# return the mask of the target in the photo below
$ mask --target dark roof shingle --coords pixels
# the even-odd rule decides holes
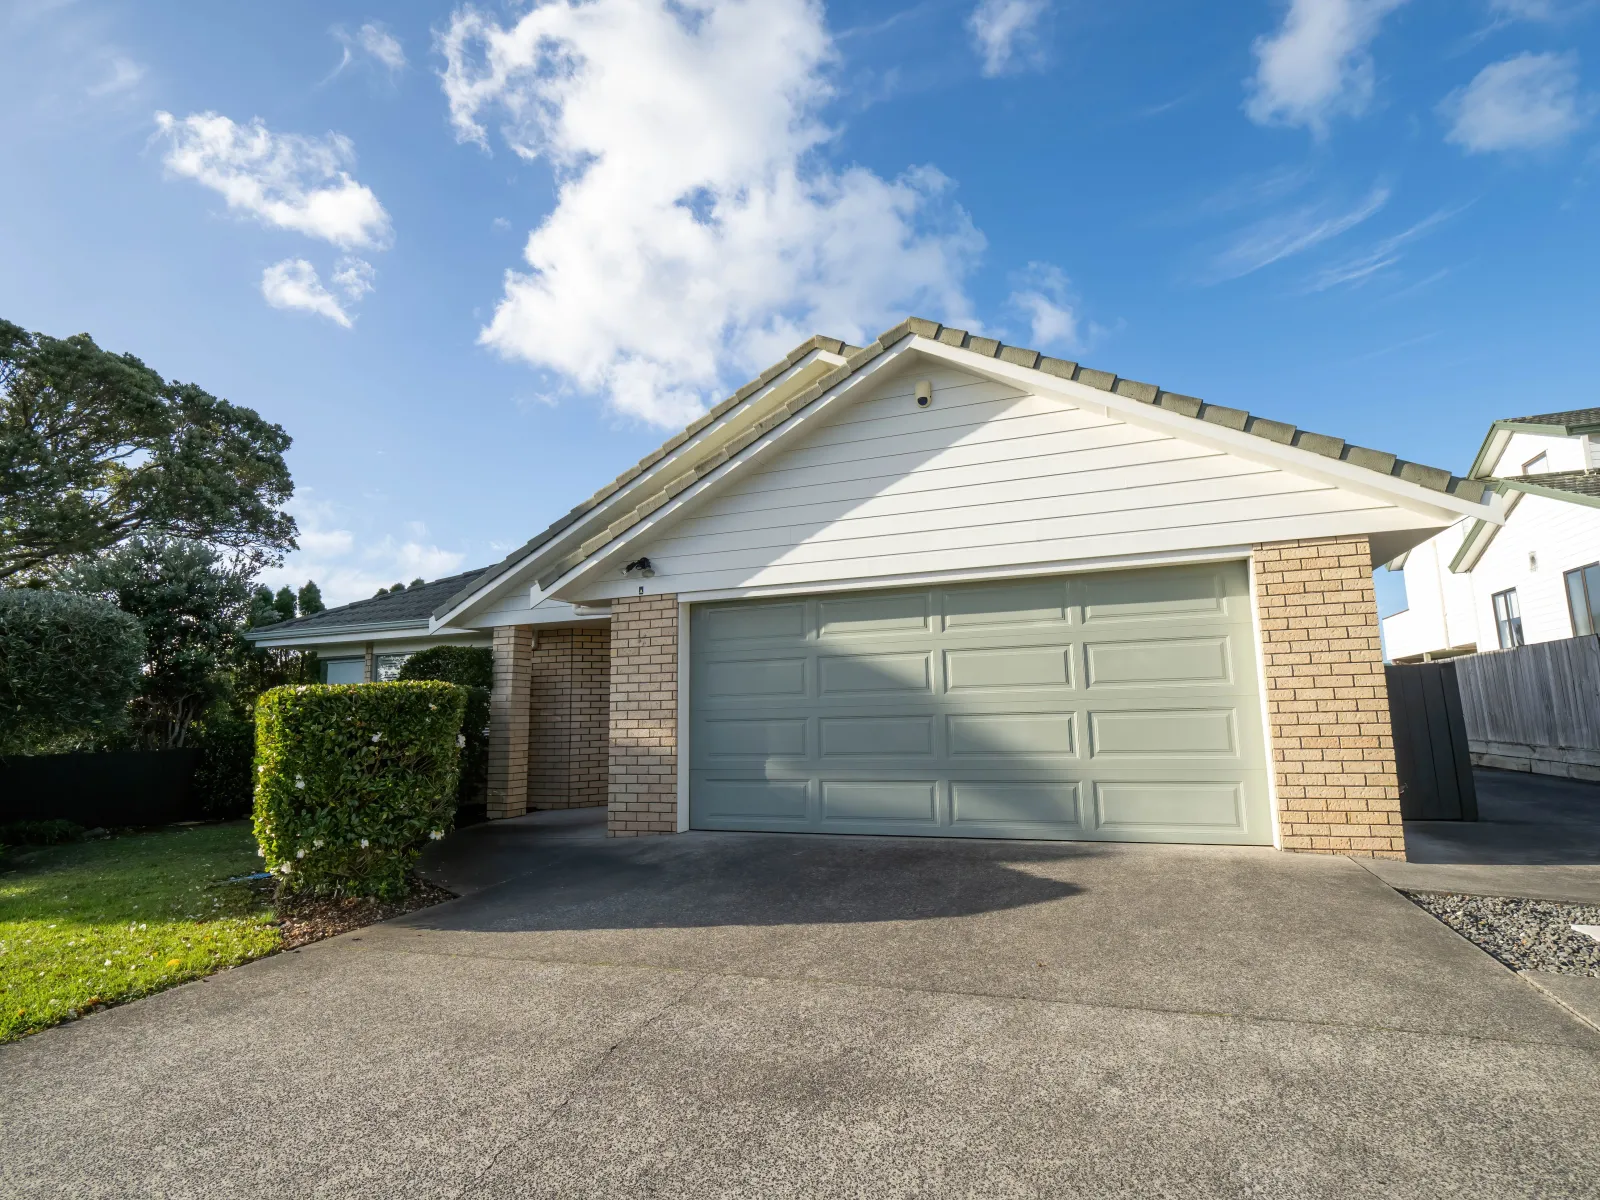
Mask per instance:
[[[1508,418],[1505,423],[1567,427],[1600,426],[1600,408],[1588,408],[1547,414]]]
[[[1600,497],[1600,470],[1590,470],[1551,472],[1533,475],[1499,477],[1510,483],[1523,483],[1554,490],[1595,497]]]
[[[426,625],[435,607],[483,574],[487,568],[479,568],[409,588],[329,609],[311,616],[259,627],[253,633],[273,637],[288,632],[300,633],[358,625],[378,625],[409,622]]]

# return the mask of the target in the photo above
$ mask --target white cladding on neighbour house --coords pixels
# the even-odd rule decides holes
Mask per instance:
[[[1385,652],[1393,661],[1417,661],[1568,638],[1600,631],[1600,472],[1595,467],[1600,408],[1495,422],[1469,475],[1492,483],[1507,499],[1505,524],[1495,528],[1467,518],[1396,559],[1389,568],[1403,570],[1408,608],[1383,620]]]

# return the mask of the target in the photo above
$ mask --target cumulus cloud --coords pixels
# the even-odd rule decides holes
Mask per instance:
[[[392,239],[390,218],[372,191],[349,175],[355,152],[349,139],[335,133],[319,138],[271,133],[259,119],[244,127],[212,111],[180,118],[160,111],[156,115],[158,130],[169,146],[162,162],[175,175],[192,179],[223,196],[229,208],[275,228],[295,231],[346,248],[382,248]]]
[[[1042,65],[1044,55],[1038,39],[1041,21],[1049,6],[1049,0],[981,0],[968,19],[968,27],[975,39],[983,74],[991,77]]]
[[[1374,84],[1374,64],[1369,48],[1385,17],[1406,0],[1291,0],[1282,25],[1275,33],[1256,39],[1253,46],[1258,65],[1245,110],[1251,120],[1262,125],[1278,124],[1308,128],[1319,137],[1326,133],[1329,121],[1338,114],[1359,115],[1371,101]]]
[[[1201,282],[1213,284],[1241,277],[1305,252],[1334,238],[1359,225],[1380,211],[1388,201],[1390,193],[1386,187],[1378,186],[1352,207],[1336,209],[1326,204],[1305,205],[1288,212],[1275,214],[1248,227],[1212,258]]]
[[[1080,350],[1084,344],[1077,310],[1067,277],[1058,267],[1045,263],[1033,262],[1013,280],[1014,288],[1009,297],[1009,306],[1030,321],[1031,348]]]
[[[352,319],[340,302],[323,284],[314,265],[302,258],[285,259],[267,267],[262,276],[261,291],[268,304],[275,308],[306,311],[326,318],[345,328],[352,327]]]
[[[1537,149],[1562,142],[1579,128],[1587,114],[1578,90],[1577,54],[1524,53],[1486,67],[1466,86],[1452,93],[1440,104],[1440,114],[1452,123],[1446,139],[1472,153]]]
[[[274,588],[285,585],[297,587],[308,579],[315,579],[330,607],[371,597],[378,588],[420,577],[429,581],[461,571],[465,555],[439,547],[429,539],[426,526],[418,522],[406,522],[402,538],[389,533],[362,538],[346,527],[333,505],[313,500],[305,488],[288,505],[299,526],[297,551],[290,554],[282,565],[263,572],[262,581]]]
[[[380,21],[368,21],[352,33],[342,26],[336,26],[329,32],[342,44],[342,59],[331,75],[337,75],[359,59],[372,62],[392,74],[403,70],[408,64],[402,43]]]
[[[710,394],[771,361],[815,331],[859,341],[914,310],[952,321],[969,317],[963,283],[984,241],[949,195],[950,181],[928,165],[886,179],[860,166],[830,167],[821,154],[832,135],[819,114],[831,95],[825,74],[834,52],[820,5],[808,0],[548,0],[508,25],[471,6],[457,10],[438,42],[446,62],[442,84],[458,138],[488,148],[490,124],[518,156],[549,160],[558,176],[557,205],[530,233],[523,250],[527,271],[508,271],[501,300],[481,340],[504,355],[547,369],[580,392],[605,396],[615,411],[658,425],[676,425],[700,411]]]

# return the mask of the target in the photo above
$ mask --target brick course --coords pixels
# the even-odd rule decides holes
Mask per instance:
[[[608,829],[609,836],[634,836],[677,832],[677,713],[678,603],[675,594],[621,598],[611,604]]]
[[[598,806],[608,803],[610,632],[606,627],[539,629],[531,656],[530,719],[531,726],[528,771],[528,809],[536,810]]]
[[[1261,648],[1283,846],[1285,850],[1405,859],[1391,728],[1368,541],[1362,536],[1262,544],[1254,547],[1255,587],[1261,625]]]
[[[530,736],[530,689],[532,677],[533,628],[529,626],[504,626],[493,629],[494,677],[490,700],[490,731],[487,794],[487,818],[502,819],[524,815],[527,809]]]

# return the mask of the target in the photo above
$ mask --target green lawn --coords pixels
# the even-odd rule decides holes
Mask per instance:
[[[100,841],[12,852],[0,861],[0,1043],[59,1022],[100,1005],[132,999],[271,953],[280,942],[268,903],[247,884],[225,884],[224,879],[260,870],[249,822],[126,835]]]

